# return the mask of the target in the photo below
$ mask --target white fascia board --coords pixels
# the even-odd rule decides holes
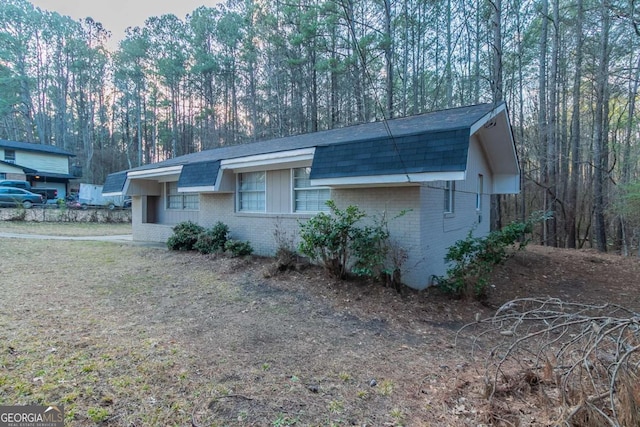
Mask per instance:
[[[238,170],[272,165],[306,161],[312,161],[315,151],[315,147],[311,147],[311,148],[283,151],[258,155],[242,157],[224,160],[221,161],[221,170],[229,170],[227,169]]]
[[[454,172],[432,172],[405,174],[364,176],[315,179],[311,179],[309,183],[313,186],[368,186],[372,187],[379,186],[399,184],[416,184],[425,182],[440,181],[458,181],[466,179],[466,172],[462,171]]]
[[[173,166],[161,168],[152,169],[136,171],[131,171],[127,173],[127,179],[144,179],[164,176],[177,174],[181,173],[183,165],[179,165],[177,166]]]
[[[213,192],[217,191],[215,187],[213,186],[198,186],[196,187],[178,187],[178,192],[181,193],[198,193],[203,192],[201,193]]]
[[[470,136],[474,134],[484,126],[492,119],[494,118],[504,110],[506,115],[506,106],[504,103],[497,106],[473,124],[470,129]]]

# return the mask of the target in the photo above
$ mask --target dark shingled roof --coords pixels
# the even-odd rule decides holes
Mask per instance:
[[[207,186],[209,187],[213,187],[216,181],[218,172],[220,168],[220,160],[214,160],[216,161],[192,163],[184,165],[179,178],[178,184],[178,188],[201,187]]]
[[[375,122],[341,128],[274,139],[252,143],[221,147],[181,156],[157,163],[146,165],[131,169],[131,171],[145,170],[187,164],[195,162],[205,162],[230,159],[247,156],[272,153],[283,151],[308,148],[341,143],[386,138],[388,134],[384,122]],[[405,135],[439,132],[447,130],[469,128],[475,123],[495,108],[495,104],[479,104],[479,105],[455,108],[444,110],[403,118],[388,120],[387,124],[392,134],[396,138]]]
[[[184,177],[180,176],[179,187],[208,186],[214,182],[222,160],[316,147],[312,171],[312,178],[364,175],[399,174],[418,172],[464,170],[471,126],[500,105],[494,104],[480,104],[437,111],[414,116],[364,124],[329,130],[286,137],[251,143],[217,148],[181,156],[164,161],[134,168],[129,171],[141,171],[183,165],[195,165],[182,169],[187,171]],[[119,190],[124,186],[124,180],[118,172],[122,184]]]
[[[32,151],[58,155],[71,157],[75,157],[75,154],[72,153],[55,146],[49,145],[32,143],[4,140],[0,139],[0,147],[16,150],[28,151]]]
[[[469,128],[456,130],[408,135],[391,138],[388,137],[354,142],[321,146],[316,149],[311,169],[310,179],[398,174],[399,173],[410,173],[464,171],[466,167],[469,142]]]
[[[117,193],[122,191],[127,177],[127,171],[123,171],[121,172],[113,173],[108,175],[103,186],[102,193],[106,194],[109,193]]]

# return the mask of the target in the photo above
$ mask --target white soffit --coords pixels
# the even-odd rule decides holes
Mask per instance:
[[[135,171],[131,171],[127,173],[127,179],[141,179],[154,178],[171,175],[179,174],[182,170],[182,165],[168,167],[151,169]]]
[[[266,166],[299,162],[312,162],[315,151],[315,147],[310,148],[286,151],[234,158],[221,161],[221,169],[226,170],[240,170]]]
[[[216,187],[212,186],[199,186],[195,187],[178,187],[178,193],[204,193],[215,192],[217,191]]]
[[[466,179],[466,173],[463,171],[457,171],[453,172],[432,172],[404,174],[342,177],[318,179],[310,179],[311,186],[368,186],[370,187],[397,184],[416,184],[425,182],[440,181],[458,181]]]

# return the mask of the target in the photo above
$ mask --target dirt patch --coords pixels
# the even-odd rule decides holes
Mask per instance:
[[[225,258],[99,242],[0,241],[3,298],[0,302],[0,400],[1,404],[64,403],[70,425],[150,426],[155,425],[237,426],[334,425],[478,425],[498,418],[511,419],[515,405],[520,413],[513,421],[534,426],[552,418],[535,404],[487,403],[479,362],[468,357],[468,348],[454,346],[458,328],[478,317],[488,317],[507,300],[521,296],[553,296],[576,301],[608,301],[638,308],[638,260],[600,254],[532,247],[497,270],[488,299],[482,303],[451,300],[434,289],[421,292],[406,290],[400,292],[365,282],[343,282],[330,279],[317,268],[270,276],[271,260],[262,258]]]
[[[606,302],[621,305],[640,313],[640,298],[638,277],[640,277],[640,259],[635,257],[624,257],[608,254],[602,254],[592,250],[574,250],[560,249],[537,246],[530,246],[496,271],[493,277],[490,303],[492,307],[512,299],[530,296],[548,296],[574,302],[592,304]]]

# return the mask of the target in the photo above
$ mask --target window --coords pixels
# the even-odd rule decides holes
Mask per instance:
[[[6,179],[6,173],[2,172],[0,172],[0,179]]]
[[[444,213],[454,213],[455,188],[455,181],[446,181],[444,187]]]
[[[179,193],[178,190],[178,182],[168,182],[166,185],[166,209],[185,210],[199,210],[199,194]]]
[[[311,212],[328,211],[329,209],[326,203],[330,197],[330,188],[316,187],[311,186],[309,177],[310,173],[310,167],[304,168],[297,168],[293,170],[294,202],[294,212]]]
[[[4,152],[4,160],[7,162],[11,163],[15,163],[16,158],[15,157],[15,150],[11,150],[5,149]]]
[[[483,175],[479,173],[478,178],[477,184],[476,205],[476,210],[481,211],[482,209],[482,195],[484,190],[483,189]]]
[[[238,211],[257,212],[264,212],[266,209],[266,172],[262,171],[261,172],[241,173],[239,174],[238,193]]]

